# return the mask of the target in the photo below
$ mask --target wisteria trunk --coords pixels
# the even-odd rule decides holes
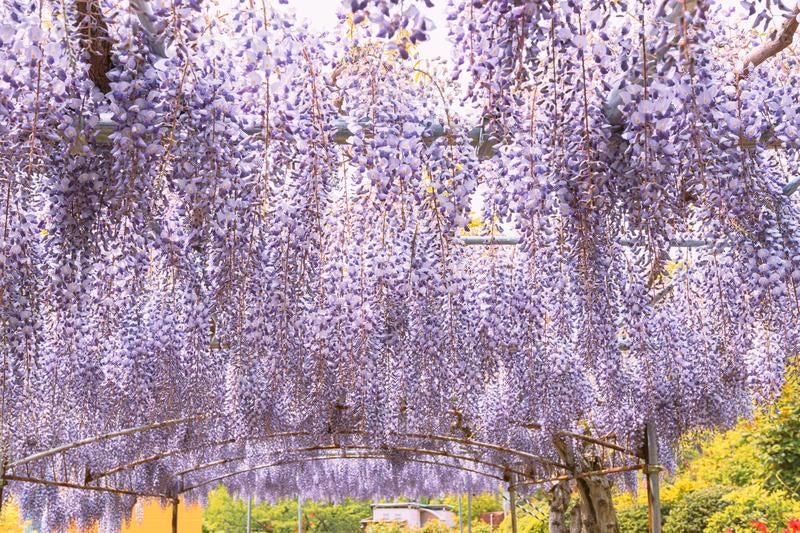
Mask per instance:
[[[612,484],[608,478],[598,477],[577,479],[577,483],[580,496],[580,533],[620,533],[615,510],[613,504],[611,490]]]
[[[551,493],[549,519],[549,533],[568,533],[569,529],[567,524],[566,515],[570,500],[569,481],[561,481],[552,488]]]
[[[612,486],[610,479],[600,476],[594,476],[575,479],[580,498],[579,505],[573,510],[571,522],[570,533],[619,533],[619,527],[613,503],[611,490]],[[581,453],[576,452],[560,438],[554,439],[555,447],[562,459],[572,472],[578,473],[582,471],[592,470],[592,465],[597,461],[589,447]],[[551,533],[554,518],[551,514]]]

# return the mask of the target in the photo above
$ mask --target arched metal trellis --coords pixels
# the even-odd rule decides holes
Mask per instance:
[[[183,448],[176,448],[157,452],[128,463],[114,466],[98,472],[87,471],[82,483],[65,477],[61,481],[54,473],[52,479],[17,474],[16,469],[80,448],[109,440],[211,419],[214,415],[202,414],[135,426],[84,438],[6,462],[0,487],[7,482],[39,484],[69,489],[94,491],[145,498],[158,498],[172,502],[173,532],[177,532],[178,501],[181,495],[201,487],[233,477],[269,468],[317,461],[340,460],[393,460],[401,453],[403,461],[459,470],[506,483],[511,504],[512,531],[516,531],[516,493],[519,488],[540,484],[641,470],[647,474],[648,506],[652,531],[660,531],[660,514],[656,438],[653,424],[647,424],[644,453],[637,453],[613,442],[588,435],[565,431],[557,434],[559,438],[566,437],[580,440],[635,459],[636,463],[585,471],[570,471],[568,466],[541,456],[495,443],[483,442],[451,435],[393,432],[392,437],[408,440],[410,444],[354,442],[348,443],[314,443],[304,446],[276,446],[265,451],[201,462],[169,473],[178,489],[169,494],[133,490],[129,488],[97,483],[118,473],[187,453],[220,449],[240,441],[231,438]],[[218,473],[188,484],[183,481],[185,476],[216,467],[236,464],[256,457],[265,458],[265,462],[230,471]],[[259,445],[271,439],[315,438],[310,432],[290,431],[245,438]],[[362,431],[342,431],[326,434],[327,438],[366,438],[370,433]],[[534,470],[525,466],[537,464],[564,472],[546,477],[537,477]],[[475,455],[461,453],[432,445],[436,442],[461,446]],[[485,459],[479,453],[501,454],[505,459]],[[531,431],[541,428],[526,427]]]

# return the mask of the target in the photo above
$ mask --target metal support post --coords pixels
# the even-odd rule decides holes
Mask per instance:
[[[8,462],[4,451],[2,457],[0,473],[0,511],[2,511],[3,504],[4,490],[6,483],[5,476]]]
[[[179,501],[177,497],[172,500],[172,514],[171,525],[172,533],[178,533],[178,505]]]
[[[458,511],[459,529],[459,533],[463,533],[463,525],[462,504],[462,497],[463,495],[459,493],[458,496]]]
[[[467,508],[467,529],[468,533],[472,533],[472,485],[471,478],[468,478]]]
[[[647,486],[648,508],[648,517],[649,533],[662,533],[662,525],[660,501],[659,474],[661,469],[658,463],[658,445],[655,424],[649,421],[646,425],[646,437],[645,441],[646,449],[646,466]]]
[[[511,519],[511,533],[517,533],[517,527],[516,504],[516,489],[513,483],[514,480],[513,475],[508,483],[509,504],[509,508]]]
[[[251,525],[252,503],[252,496],[249,496],[248,499],[247,503],[246,526],[246,533],[251,533]]]
[[[297,529],[298,533],[303,533],[302,512],[302,500],[300,495],[298,493],[297,501],[298,507],[297,522],[298,526]]]

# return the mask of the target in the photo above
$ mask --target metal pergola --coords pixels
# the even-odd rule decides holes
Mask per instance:
[[[2,502],[2,490],[7,482],[36,484],[74,490],[85,490],[139,498],[156,498],[172,504],[172,533],[178,533],[178,506],[181,496],[191,491],[241,475],[277,467],[323,461],[352,460],[398,460],[397,454],[402,454],[401,462],[417,463],[456,470],[496,480],[504,485],[508,493],[512,531],[516,532],[517,492],[521,488],[563,481],[642,470],[647,476],[648,507],[651,533],[660,533],[659,471],[655,426],[650,422],[646,427],[645,447],[640,453],[630,450],[610,440],[567,431],[555,433],[554,437],[575,439],[599,447],[610,455],[612,466],[591,470],[579,471],[557,461],[508,446],[451,435],[430,433],[394,433],[389,435],[408,444],[370,443],[369,438],[374,435],[364,431],[334,431],[324,436],[332,443],[319,442],[314,434],[302,431],[267,434],[249,439],[257,443],[276,442],[268,451],[198,462],[169,473],[174,489],[171,493],[148,492],[110,484],[106,481],[114,474],[158,462],[173,456],[199,451],[213,452],[229,444],[241,443],[241,439],[230,439],[165,450],[97,472],[92,471],[91,465],[85,465],[85,474],[81,480],[64,469],[63,477],[57,474],[56,462],[60,459],[66,465],[66,452],[106,441],[215,418],[206,414],[191,416],[155,422],[91,436],[18,458],[5,461],[0,476],[0,506]],[[312,439],[308,445],[281,444],[281,440],[295,438]],[[360,439],[354,443],[342,444],[336,440],[346,437]],[[38,478],[30,474],[30,466],[41,466]],[[188,482],[185,476],[202,474],[201,478]],[[254,459],[258,462],[242,467],[236,465]],[[447,449],[447,444],[458,446],[467,451]],[[205,474],[218,467],[230,467],[226,470]],[[495,458],[481,457],[482,453],[493,453]],[[614,465],[614,458],[621,459],[622,465]],[[540,476],[541,469],[554,475]],[[43,472],[53,472],[50,477]]]

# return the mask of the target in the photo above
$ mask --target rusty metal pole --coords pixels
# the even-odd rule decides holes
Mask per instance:
[[[179,501],[177,497],[172,500],[172,514],[171,525],[172,533],[178,533],[178,505]]]
[[[662,524],[660,500],[659,473],[661,469],[658,463],[658,444],[655,426],[651,421],[646,424],[645,446],[646,444],[646,464],[648,511],[649,533],[662,533]]]
[[[517,533],[517,527],[516,504],[516,489],[513,483],[514,478],[512,477],[508,483],[508,490],[509,498],[511,522],[511,529],[512,533]]]
[[[462,502],[462,498],[463,496],[460,492],[458,495],[458,511],[459,529],[459,533],[463,533],[463,523]]]
[[[5,478],[5,473],[4,471],[0,471],[0,511],[2,511],[3,506],[4,488],[6,483]]]
[[[471,476],[468,480],[467,505],[467,529],[468,533],[472,533],[472,487]]]
[[[4,449],[0,455],[0,511],[2,511],[3,505],[4,490],[6,483],[6,479],[5,479],[8,462],[7,457]]]

